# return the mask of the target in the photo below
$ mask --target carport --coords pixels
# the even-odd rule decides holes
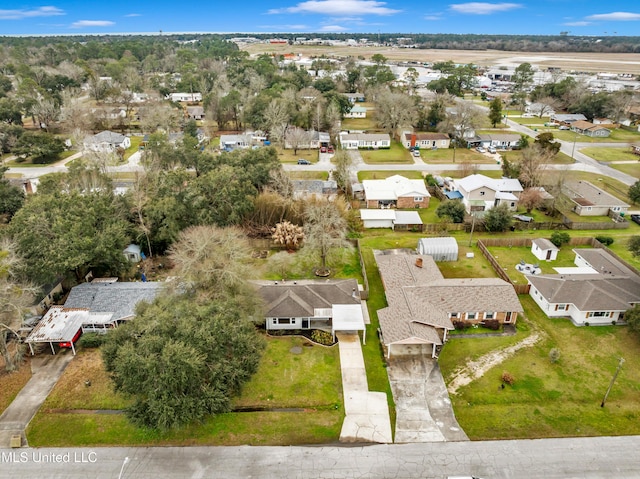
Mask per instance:
[[[335,336],[336,332],[350,332],[365,331],[365,325],[362,307],[360,304],[338,304],[332,306],[332,334],[335,341]],[[363,336],[363,344],[366,344],[366,332]]]
[[[65,309],[61,306],[52,306],[39,323],[29,335],[25,341],[29,346],[31,354],[35,354],[33,347],[33,343],[49,343],[53,355],[56,355],[54,343],[69,343],[74,356],[76,354],[74,342],[81,331],[83,322],[88,315],[88,309]]]

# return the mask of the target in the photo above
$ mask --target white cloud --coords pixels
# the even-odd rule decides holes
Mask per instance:
[[[334,16],[357,15],[367,14],[370,15],[390,15],[401,12],[396,10],[385,7],[386,2],[371,0],[308,0],[291,7],[276,9],[271,9],[266,13],[273,14],[300,13],[322,14]]]
[[[470,2],[471,3],[455,4],[450,4],[450,9],[458,13],[468,14],[485,15],[517,9],[522,7],[522,4],[510,3],[500,3]]]
[[[283,32],[291,30],[309,30],[312,28],[307,25],[303,24],[286,24],[284,25],[260,25],[259,28],[269,30],[273,32]]]
[[[437,14],[433,14],[425,15],[423,18],[428,21],[438,21],[442,19],[442,14],[438,13]]]
[[[620,12],[614,12],[610,13],[602,14],[597,14],[586,17],[586,19],[590,20],[601,21],[640,21],[640,13]]]
[[[132,13],[124,15],[124,17],[138,17],[142,16],[141,14],[137,13]]]
[[[568,22],[562,24],[565,26],[587,26],[592,24],[592,22],[584,21],[577,21],[573,22]]]
[[[102,20],[81,20],[76,22],[72,23],[71,28],[98,27],[105,27],[110,26],[116,23],[112,21]]]
[[[0,20],[10,20],[37,17],[57,16],[67,14],[62,10],[53,6],[45,6],[30,10],[21,9],[11,10],[4,10],[0,9]]]
[[[320,31],[327,32],[340,32],[345,31],[348,29],[347,28],[337,25],[326,25],[322,27],[321,26]]]

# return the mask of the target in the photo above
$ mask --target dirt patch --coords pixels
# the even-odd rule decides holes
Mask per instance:
[[[27,358],[21,365],[19,369],[16,371],[9,373],[4,372],[0,373],[0,414],[5,410],[15,397],[29,380],[31,377],[31,371],[30,358]],[[4,367],[4,363],[2,363],[2,368]]]
[[[534,333],[512,346],[497,351],[493,351],[480,357],[476,360],[468,362],[467,364],[454,372],[451,381],[448,386],[448,390],[450,394],[456,394],[459,388],[464,386],[481,377],[492,368],[502,363],[521,349],[533,346],[543,337],[539,332]]]

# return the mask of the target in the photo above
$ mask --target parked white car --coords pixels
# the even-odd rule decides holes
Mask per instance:
[[[491,154],[495,154],[497,151],[495,147],[491,146],[490,145],[487,149],[487,151]]]
[[[484,147],[480,146],[478,146],[477,148],[476,146],[476,151],[480,153],[485,153],[486,151]]]

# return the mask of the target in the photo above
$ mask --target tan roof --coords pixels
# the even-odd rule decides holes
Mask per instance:
[[[446,140],[450,139],[449,135],[445,133],[431,132],[421,132],[415,133],[405,132],[405,140],[410,141],[413,135],[415,134],[416,140],[420,141],[427,140]]]
[[[566,182],[565,188],[571,191],[571,199],[574,201],[584,205],[613,206],[629,207],[629,205],[623,201],[599,188],[587,181],[581,180],[580,181]]]
[[[383,338],[385,344],[442,344],[438,330],[453,330],[453,325],[449,317],[449,313],[474,312],[522,312],[523,309],[511,284],[495,278],[445,279],[431,256],[410,254],[401,250],[375,251],[375,257],[384,286],[388,307],[377,311]]]
[[[544,250],[552,250],[559,251],[559,248],[556,246],[549,240],[545,238],[537,238],[533,240],[532,239],[532,243],[538,246],[539,249]]]

